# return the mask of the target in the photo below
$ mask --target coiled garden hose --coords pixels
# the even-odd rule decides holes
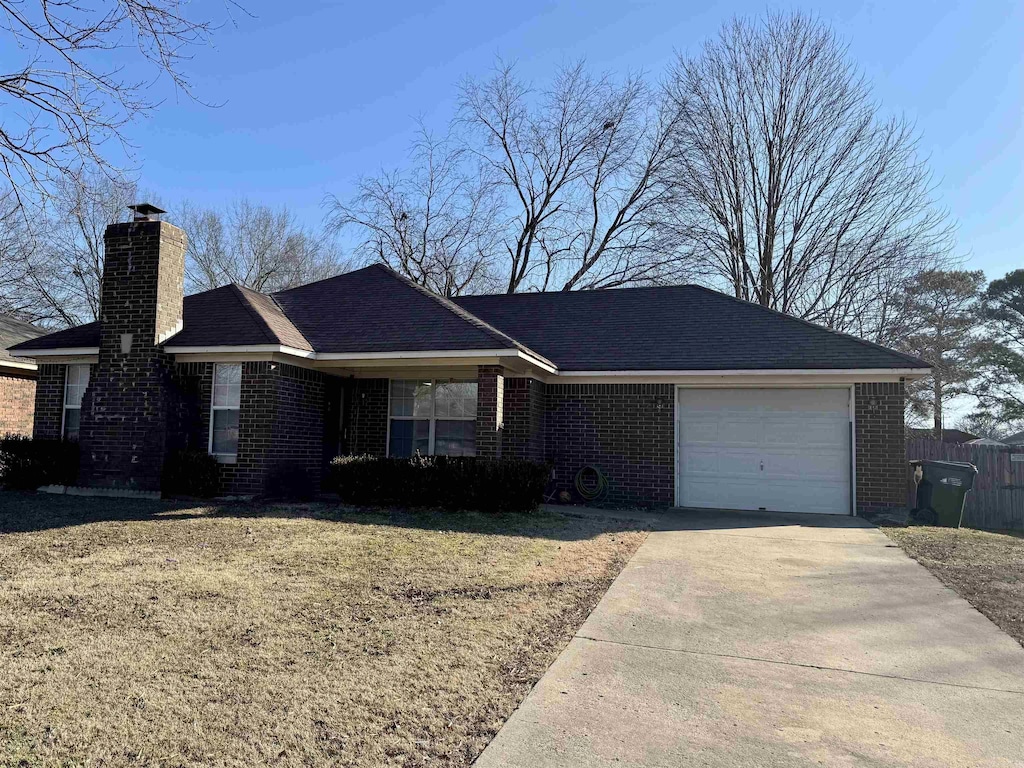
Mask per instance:
[[[608,479],[599,468],[593,465],[586,465],[577,472],[575,479],[575,489],[579,496],[586,501],[595,501],[604,495],[608,489]]]

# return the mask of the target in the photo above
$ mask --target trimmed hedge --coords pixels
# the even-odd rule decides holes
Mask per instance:
[[[77,480],[79,465],[79,448],[76,442],[54,439],[38,439],[21,435],[7,435],[0,438],[0,486],[21,490],[33,490],[46,485],[74,485]]]
[[[219,468],[217,460],[205,451],[195,450],[180,450],[169,453],[165,458],[161,480],[161,487],[163,494],[171,496],[186,496],[208,498],[217,495],[219,488]]]
[[[532,511],[540,504],[551,472],[546,465],[535,462],[513,459],[488,460],[473,457],[419,456],[408,458],[390,458],[370,456],[344,456],[333,459],[324,487],[336,491],[343,502],[360,506],[430,507],[450,510],[476,510],[486,512]]]
[[[279,499],[291,501],[308,501],[313,499],[315,495],[314,482],[304,461],[297,459],[276,461],[270,468],[265,481],[265,496],[272,499]]]

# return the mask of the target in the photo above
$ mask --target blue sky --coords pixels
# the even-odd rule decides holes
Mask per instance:
[[[212,109],[172,94],[155,114],[134,126],[129,134],[138,148],[142,187],[169,204],[184,198],[215,206],[240,197],[293,208],[305,222],[320,223],[324,195],[347,196],[358,176],[404,163],[417,116],[440,129],[452,113],[457,82],[465,76],[486,73],[497,56],[517,61],[524,76],[541,82],[558,64],[583,57],[598,71],[644,70],[658,78],[677,51],[693,51],[733,14],[760,14],[765,3],[595,0],[588,2],[358,2],[241,0],[254,17],[239,14],[217,34],[212,47],[200,50],[188,67],[200,98],[224,105]],[[904,1],[782,5],[816,13],[849,43],[851,56],[870,79],[885,111],[903,114],[916,123],[937,180],[940,200],[959,223],[959,251],[991,278],[1024,265],[1024,45],[1024,3],[1002,0],[967,3]]]

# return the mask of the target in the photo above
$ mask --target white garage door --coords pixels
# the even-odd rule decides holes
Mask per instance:
[[[677,388],[677,502],[683,507],[849,514],[851,510],[849,389],[701,389]]]

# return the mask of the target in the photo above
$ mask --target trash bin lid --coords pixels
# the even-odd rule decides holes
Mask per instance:
[[[925,460],[917,459],[910,461],[910,464],[916,466],[928,466],[940,469],[968,472],[976,475],[978,471],[976,466],[968,462],[960,462],[937,460]]]

